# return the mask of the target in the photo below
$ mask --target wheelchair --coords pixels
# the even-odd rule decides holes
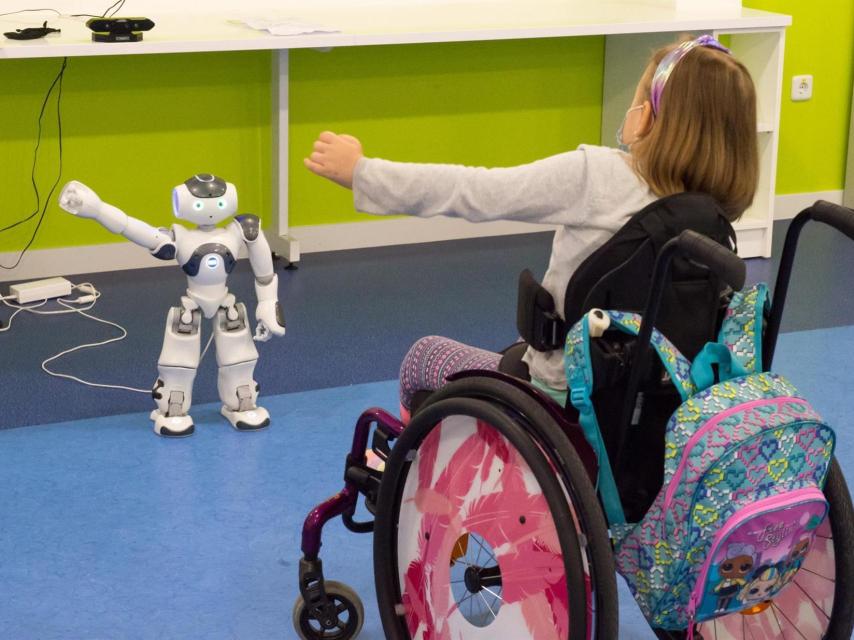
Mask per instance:
[[[464,371],[451,376],[445,385],[426,394],[406,424],[384,409],[370,408],[359,417],[345,465],[345,487],[309,513],[303,528],[298,597],[292,613],[296,633],[303,639],[346,640],[358,636],[365,615],[359,596],[343,583],[325,580],[320,553],[322,526],[339,515],[349,531],[372,532],[376,596],[384,633],[390,640],[566,640],[613,639],[618,637],[618,605],[612,533],[597,480],[600,461],[581,429],[572,405],[562,406],[527,381],[499,371]],[[745,266],[722,242],[732,229],[723,230],[717,215],[701,215],[673,226],[665,214],[667,242],[620,243],[626,233],[590,256],[569,283],[563,314],[570,323],[594,307],[644,311],[639,335],[596,339],[593,360],[601,386],[593,394],[626,520],[638,523],[662,486],[663,426],[680,401],[661,366],[648,353],[653,322],[678,336],[677,347],[691,357],[716,331],[722,316],[720,298],[743,286]],[[844,478],[834,458],[823,491],[830,508],[794,582],[764,603],[680,630],[652,629],[659,638],[849,640],[854,628],[854,510]],[[800,230],[810,220],[822,221],[854,239],[854,210],[819,201],[793,219],[787,234],[772,303],[763,311],[762,371],[771,366]],[[549,294],[524,271],[521,278],[517,323],[526,342],[554,348],[566,334]],[[674,197],[699,210],[711,207],[701,196],[681,194]],[[621,269],[642,283],[626,288],[615,275]],[[356,508],[361,499],[374,521],[356,521]],[[652,272],[638,267],[652,259]]]

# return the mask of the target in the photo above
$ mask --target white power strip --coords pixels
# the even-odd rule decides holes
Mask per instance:
[[[10,286],[10,293],[16,300],[19,304],[25,304],[30,302],[46,300],[54,298],[69,296],[72,289],[72,285],[70,281],[62,277],[52,278],[17,284]]]

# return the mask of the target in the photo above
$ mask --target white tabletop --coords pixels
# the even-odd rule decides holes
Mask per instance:
[[[218,51],[265,50],[375,45],[666,32],[776,28],[791,24],[790,16],[748,9],[702,13],[677,11],[671,8],[629,3],[588,0],[472,0],[465,2],[427,0],[411,3],[384,1],[373,2],[323,3],[290,6],[287,11],[242,13],[225,9],[201,10],[195,15],[186,12],[186,8],[171,11],[162,9],[146,15],[157,24],[139,43],[94,43],[83,18],[58,17],[52,13],[30,13],[0,17],[0,32],[10,31],[25,26],[35,26],[47,19],[49,26],[62,29],[62,33],[33,41],[0,40],[0,59]],[[336,28],[340,33],[287,36],[273,36],[240,24],[237,19],[249,16],[287,18]]]

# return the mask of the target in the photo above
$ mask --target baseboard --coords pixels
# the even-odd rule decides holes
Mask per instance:
[[[0,271],[0,280],[12,282],[59,275],[66,276],[84,273],[104,272],[155,266],[166,263],[151,256],[147,251],[128,242],[59,248],[32,250],[27,251],[15,269]],[[20,252],[0,253],[0,264],[13,264],[18,258]]]
[[[351,223],[291,227],[290,233],[299,243],[301,253],[341,250],[481,237],[518,234],[553,230],[555,226],[504,221],[476,224],[457,219],[441,217],[429,219],[399,218]],[[0,272],[0,282],[16,282],[31,279],[60,275],[64,276],[150,267],[175,266],[175,262],[157,260],[145,250],[128,242],[28,251],[16,269]],[[18,252],[0,253],[0,264],[12,264],[18,259]]]
[[[818,200],[824,200],[836,204],[842,204],[843,200],[843,190],[833,190],[829,191],[776,195],[774,220],[783,220],[793,218],[802,210],[812,205]]]
[[[528,233],[553,230],[555,226],[506,221],[474,224],[460,219],[444,217],[426,219],[416,218],[379,219],[361,222],[290,227],[290,234],[299,241],[300,251],[306,253],[452,240]],[[146,251],[127,242],[29,251],[16,269],[0,272],[0,281],[12,282],[58,275],[70,275],[159,266],[174,266],[174,262],[157,260]],[[818,192],[778,195],[775,200],[775,220],[789,219],[819,199],[842,204],[843,190]],[[0,253],[0,264],[10,264],[17,260],[18,252]]]
[[[299,240],[301,253],[305,253],[431,242],[460,239],[520,234],[555,230],[556,226],[507,221],[499,221],[475,224],[461,219],[445,217],[426,218],[400,218],[372,220],[363,222],[290,227],[290,235]]]

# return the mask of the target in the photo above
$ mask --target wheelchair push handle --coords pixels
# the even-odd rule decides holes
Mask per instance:
[[[854,210],[843,206],[822,200],[818,200],[814,205],[803,212],[799,215],[807,215],[812,219],[826,224],[833,227],[854,241]]]
[[[729,249],[705,236],[690,230],[684,230],[679,236],[668,241],[662,248],[657,257],[652,278],[652,282],[635,345],[635,355],[629,373],[618,437],[617,470],[623,469],[625,464],[625,448],[626,438],[635,410],[638,390],[647,361],[647,354],[651,340],[653,328],[657,319],[668,278],[672,259],[678,254],[708,267],[734,290],[740,290],[744,285],[746,274],[746,267],[742,259]]]
[[[637,344],[642,352],[646,350],[660,309],[661,302],[668,279],[672,259],[678,254],[707,267],[715,273],[735,291],[742,289],[746,278],[746,267],[744,261],[728,248],[699,233],[685,229],[679,236],[668,241],[662,248],[656,260],[651,286],[643,314]]]
[[[799,213],[790,223],[785,240],[774,290],[773,301],[763,344],[763,369],[767,371],[771,368],[792,270],[799,237],[804,225],[812,219],[833,227],[854,241],[854,209],[820,200]]]
[[[676,241],[680,252],[686,257],[708,267],[713,271],[734,290],[739,290],[743,288],[746,276],[746,270],[745,263],[733,252],[722,245],[703,235],[691,230],[685,230],[678,237]]]

